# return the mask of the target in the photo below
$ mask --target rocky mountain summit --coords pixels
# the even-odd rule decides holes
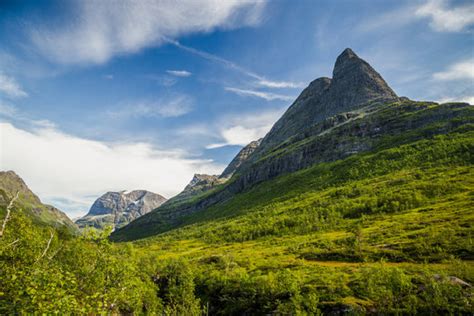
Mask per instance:
[[[377,71],[366,62],[355,54],[351,49],[347,47],[337,58],[333,71],[333,78],[322,77],[315,80],[309,84],[279,120],[275,124],[262,141],[259,151],[265,151],[295,135],[327,118],[343,112],[353,111],[370,102],[378,101],[383,102],[399,100],[397,96]]]
[[[15,202],[15,205],[29,216],[36,222],[57,227],[63,226],[72,231],[76,231],[77,228],[67,215],[58,209],[50,205],[43,204],[38,196],[33,193],[21,177],[17,175],[14,171],[0,171],[0,207],[4,206],[18,193],[18,198]]]
[[[114,228],[123,226],[135,219],[143,215],[148,213],[165,202],[166,198],[158,194],[144,190],[135,190],[133,191],[107,192],[96,200],[91,207],[87,215],[77,220],[76,223],[80,228],[84,228],[90,226],[101,229],[108,225],[114,226]]]

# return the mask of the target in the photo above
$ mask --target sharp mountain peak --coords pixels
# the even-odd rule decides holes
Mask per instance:
[[[355,110],[371,102],[382,101],[398,100],[398,97],[381,76],[372,66],[362,59],[350,48],[346,48],[337,58],[333,70],[333,78],[322,77],[314,80],[302,92],[281,118],[277,122],[263,140],[258,151],[263,151],[301,132],[305,129],[335,114]]]

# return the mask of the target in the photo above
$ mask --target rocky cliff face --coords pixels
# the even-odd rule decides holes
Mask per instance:
[[[231,177],[235,172],[250,156],[258,147],[263,139],[258,139],[260,140],[253,141],[239,151],[239,152],[222,173],[222,174],[218,177],[222,179],[227,179]]]
[[[11,198],[15,196],[17,192],[19,192],[19,196],[15,203],[19,208],[33,218],[34,222],[58,227],[63,226],[72,231],[76,231],[77,229],[76,225],[69,219],[67,215],[58,209],[52,206],[44,204],[41,201],[29,188],[22,178],[17,175],[14,171],[0,171],[0,208],[8,204]]]
[[[94,202],[87,215],[77,220],[76,224],[81,228],[90,226],[101,229],[108,225],[114,226],[114,228],[123,226],[135,219],[149,212],[158,207],[166,201],[166,198],[158,194],[143,190],[136,190],[129,192],[124,191],[118,192],[108,192],[103,195]]]
[[[166,202],[163,206],[167,205],[171,205],[181,203],[188,200],[194,196],[198,195],[207,191],[213,188],[217,185],[225,182],[225,179],[220,179],[217,175],[195,174],[189,184],[185,187],[183,191]]]

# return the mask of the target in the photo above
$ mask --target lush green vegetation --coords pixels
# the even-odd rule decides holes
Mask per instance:
[[[39,313],[111,314],[119,313],[182,315],[263,315],[316,315],[321,313],[378,314],[473,314],[474,254],[473,242],[474,204],[474,128],[465,123],[443,133],[414,134],[412,141],[399,144],[399,135],[387,136],[375,150],[350,156],[342,160],[320,163],[303,170],[260,183],[224,202],[182,218],[179,227],[153,237],[132,242],[110,243],[104,234],[90,232],[79,238],[66,231],[33,224],[19,206],[13,209],[4,234],[0,239],[0,314]]]
[[[12,171],[0,171],[0,205],[8,204],[11,197],[18,194],[15,204],[16,206],[21,208],[25,214],[32,219],[35,224],[53,226],[59,228],[65,228],[73,232],[78,232],[77,228],[71,220],[62,212],[50,205],[43,204],[37,196],[32,192],[28,188],[21,178]],[[0,215],[2,219],[6,215],[2,213],[4,209],[0,207]]]

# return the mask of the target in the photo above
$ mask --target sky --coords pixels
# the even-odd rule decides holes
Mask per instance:
[[[380,72],[398,95],[417,100],[474,102],[474,1],[439,0],[410,1],[288,0],[266,1],[240,0],[136,1],[120,0],[34,1],[4,0],[0,2],[0,170],[15,170],[43,202],[57,206],[73,218],[86,214],[94,200],[107,191],[144,189],[159,193],[168,198],[180,192],[196,173],[219,174],[242,147],[251,141],[263,137],[309,82],[321,76],[330,77],[336,57],[348,46]]]

